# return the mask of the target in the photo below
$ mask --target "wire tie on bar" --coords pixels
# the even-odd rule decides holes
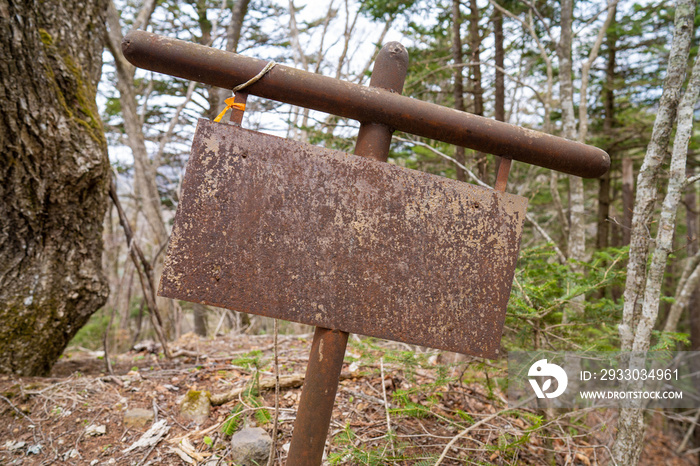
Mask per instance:
[[[253,84],[259,80],[276,65],[276,62],[270,60],[266,65],[258,74],[246,82],[235,87],[232,90],[234,94],[239,91]],[[219,123],[229,109],[237,109],[245,112],[246,103],[238,103],[234,102],[235,96],[224,100],[227,105],[213,121]]]
[[[235,87],[231,90],[235,93],[255,83],[260,79],[276,65],[276,62],[270,60],[266,65],[258,74],[246,82]]]

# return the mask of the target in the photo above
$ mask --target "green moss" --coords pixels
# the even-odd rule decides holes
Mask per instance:
[[[1,391],[2,396],[3,396],[9,399],[13,399],[21,393],[21,389],[19,384],[14,384],[9,388],[2,392]]]
[[[58,100],[66,115],[77,124],[83,127],[91,138],[100,145],[106,144],[102,122],[98,115],[98,110],[94,98],[96,91],[94,87],[84,76],[83,70],[78,66],[70,55],[65,51],[60,50],[54,43],[52,37],[45,30],[40,29],[41,39],[45,46],[45,52],[52,61],[60,63],[59,67],[63,69],[69,73],[72,86],[64,90],[57,80],[55,71],[49,63],[45,65],[46,74],[54,90]]]
[[[203,396],[208,399],[211,397],[211,393],[206,390],[202,391],[196,390],[189,390],[185,396],[185,400],[183,403],[195,404],[200,403]]]
[[[62,344],[55,338],[47,338],[39,349],[34,343],[37,337],[37,328],[47,328],[46,317],[47,309],[53,310],[57,308],[55,303],[49,298],[42,299],[40,304],[35,296],[34,303],[27,305],[22,302],[29,293],[28,289],[26,294],[16,297],[16,302],[10,302],[8,306],[0,307],[0,319],[3,323],[3,327],[0,333],[0,365],[4,366],[4,371],[17,373],[21,371],[21,375],[47,375],[52,365],[59,358],[62,347],[57,349],[57,345]]]
[[[199,391],[190,389],[183,400],[180,405],[180,413],[185,419],[189,419],[199,423],[204,422],[209,417],[211,410],[211,405],[210,401],[211,393],[205,390]]]
[[[39,28],[39,32],[41,40],[46,46],[50,46],[53,45],[53,39],[52,37],[45,29]]]

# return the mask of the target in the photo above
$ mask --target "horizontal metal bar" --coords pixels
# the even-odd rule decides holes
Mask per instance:
[[[397,130],[437,140],[587,178],[596,178],[606,173],[610,165],[609,155],[601,149],[565,139],[407,97],[381,89],[367,87],[284,66],[277,65],[258,81],[245,89],[250,94],[356,120],[365,123],[381,123]],[[130,62],[138,67],[223,88],[230,89],[258,74],[265,65],[264,61],[142,31],[131,31],[122,42],[123,53]]]

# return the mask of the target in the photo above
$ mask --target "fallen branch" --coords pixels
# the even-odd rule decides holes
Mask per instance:
[[[219,406],[238,399],[239,395],[243,393],[247,387],[236,387],[225,393],[221,394],[212,394],[210,401],[212,406]],[[284,375],[279,377],[279,389],[285,389],[301,387],[303,385],[305,374],[292,374],[290,375]],[[260,391],[275,389],[276,385],[276,377],[271,377],[269,378],[260,379],[258,387]]]
[[[395,410],[400,408],[396,405],[395,405],[390,402],[388,402],[385,404],[383,400],[377,397],[363,393],[358,391],[350,390],[344,390],[344,392],[349,394],[355,397],[364,399],[378,405],[385,405],[389,409]]]
[[[209,427],[205,429],[192,432],[193,431],[188,431],[184,434],[178,437],[173,438],[168,440],[168,443],[176,445],[180,443],[181,441],[190,437],[197,438],[203,437],[213,431],[217,430],[225,421],[221,421],[216,423]]]
[[[219,394],[212,394],[210,398],[210,402],[212,406],[219,406],[238,399],[239,397],[248,387],[236,387],[225,393]],[[305,378],[305,374],[280,375],[279,379],[279,389],[284,389],[297,388],[302,386]],[[276,389],[276,377],[268,377],[260,380],[257,387],[260,391]],[[357,377],[348,372],[342,372],[338,380],[340,381]]]
[[[677,449],[676,448],[676,453],[680,455],[685,450],[690,439],[700,419],[700,409],[698,409],[696,415],[692,420],[688,429],[681,443]]]

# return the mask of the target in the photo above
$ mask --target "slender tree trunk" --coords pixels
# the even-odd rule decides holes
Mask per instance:
[[[232,52],[237,52],[241,36],[243,23],[248,11],[250,0],[237,0],[232,11],[232,18],[227,31],[227,37],[226,50]]]
[[[667,73],[664,83],[664,90],[659,103],[650,142],[637,178],[637,185],[630,239],[630,255],[627,268],[627,276],[624,297],[623,319],[619,327],[622,349],[631,351],[634,339],[634,329],[637,329],[641,315],[646,278],[646,265],[649,253],[650,226],[658,192],[658,176],[666,157],[682,87],[685,78],[690,45],[693,29],[693,13],[695,9],[695,0],[679,0],[677,3],[674,34]]]
[[[572,43],[573,0],[561,0],[561,33],[558,48],[558,55],[560,67],[560,98],[563,123],[562,132],[563,137],[573,140],[577,139],[573,97],[573,75],[571,55]],[[568,258],[580,261],[584,260],[585,252],[584,188],[582,179],[569,174],[569,220],[568,249]],[[579,296],[570,303],[564,313],[563,322],[568,322],[573,315],[580,315],[583,311],[583,296]],[[581,266],[574,263],[571,268],[577,272],[582,272]]]
[[[463,54],[461,36],[461,25],[460,0],[453,0],[452,5],[452,50],[453,60],[455,65],[453,74],[454,84],[453,88],[454,108],[460,111],[464,111],[463,66],[460,65],[463,63]],[[464,147],[459,146],[455,146],[455,158],[460,164],[464,165],[466,160]],[[466,173],[462,168],[457,167],[456,172],[457,180],[462,181],[466,181]]]
[[[197,13],[197,20],[200,31],[200,35],[198,39],[198,43],[205,46],[212,46],[212,36],[213,24],[208,18],[207,14],[208,8],[208,4],[207,0],[198,0],[194,6]],[[207,100],[209,104],[209,110],[203,115],[207,118],[213,120],[218,114],[223,106],[219,97],[219,89],[209,85],[203,85],[204,89],[206,90]]]
[[[505,122],[505,83],[504,74],[505,60],[503,26],[503,15],[500,10],[494,9],[492,19],[494,31],[494,52],[495,50],[494,60],[496,68],[495,74],[494,105],[494,117],[497,121],[501,121]]]
[[[561,35],[557,50],[558,52],[560,74],[559,78],[560,82],[560,97],[563,123],[562,130],[563,137],[574,140],[577,139],[576,134],[576,126],[573,97],[573,74],[571,57],[572,41],[573,6],[574,0],[561,0]]]
[[[118,78],[117,87],[120,93],[120,100],[127,139],[128,144],[134,156],[134,190],[138,205],[149,227],[150,238],[156,250],[168,241],[168,233],[161,214],[160,199],[156,183],[155,168],[149,159],[142,127],[138,112],[138,106],[136,100],[134,80],[134,67],[126,61],[121,52],[121,45],[122,35],[119,14],[111,1],[107,17],[109,32],[106,36],[108,47],[114,58]]]
[[[95,99],[102,63],[102,44],[106,1],[0,0],[0,148],[0,250],[0,372],[27,375],[46,375],[70,340],[107,298],[108,288],[102,269],[103,229],[109,173],[106,142]]]
[[[609,247],[610,227],[608,219],[610,215],[611,198],[610,194],[611,182],[610,170],[599,179],[598,208],[596,240],[596,245],[599,250]]]
[[[480,18],[477,0],[470,0],[469,39],[471,70],[471,91],[473,94],[474,107],[473,114],[483,116],[484,112],[482,81],[480,57],[481,38],[479,28],[479,22]],[[484,182],[489,183],[488,165],[488,160],[485,153],[476,152],[475,155],[479,177]]]
[[[632,228],[632,220],[634,209],[634,201],[635,197],[634,184],[634,171],[633,160],[629,157],[624,157],[622,160],[622,199],[623,203],[622,234],[622,246],[630,244]]]
[[[698,242],[698,214],[697,210],[698,206],[697,201],[697,191],[695,186],[689,186],[685,192],[686,224],[686,234],[688,243],[687,250],[687,255],[690,256],[695,255],[700,249]],[[693,169],[688,167],[687,172],[689,177],[693,175]]]
[[[127,142],[134,158],[134,190],[137,212],[141,213],[143,219],[147,226],[146,242],[150,249],[157,281],[162,271],[164,254],[157,255],[168,241],[169,234],[162,216],[160,195],[156,181],[156,173],[159,160],[151,161],[146,147],[142,121],[139,116],[135,90],[134,76],[135,68],[124,57],[121,51],[121,42],[123,38],[118,11],[110,0],[107,16],[107,32],[104,37],[108,48],[112,54],[117,72],[117,88],[120,94],[120,101]],[[163,326],[167,337],[171,337],[177,333],[175,326],[175,306],[172,300],[158,297],[157,301],[163,321]],[[146,27],[156,6],[155,0],[145,0],[133,28]]]
[[[608,52],[608,57],[606,69],[606,80],[603,95],[605,113],[605,117],[603,123],[603,131],[606,136],[612,140],[615,117],[615,96],[614,94],[616,77],[615,73],[616,47],[617,38],[614,30],[614,26],[616,22],[616,8],[614,5],[611,17],[610,25],[607,29],[606,33]],[[609,247],[610,228],[610,224],[608,220],[610,215],[611,197],[611,175],[609,170],[606,174],[601,177],[599,181],[597,236],[596,242],[598,249],[603,249]],[[615,155],[613,148],[608,148],[608,153],[611,159],[611,166],[614,162]]]
[[[208,325],[207,324],[207,318],[208,310],[206,306],[196,303],[193,306],[194,326],[194,330],[195,334],[205,337],[207,336]]]
[[[562,28],[559,52],[561,71],[560,79],[562,107],[564,118],[564,136],[572,139],[577,136],[574,117],[571,50],[572,42],[573,0],[566,0],[561,2],[562,8]],[[569,176],[570,192],[570,214],[571,220],[569,232],[569,258],[579,261],[585,260],[585,231],[584,188],[583,181],[580,177]],[[606,33],[615,16],[615,4],[611,1],[608,6],[606,19],[596,38],[595,42],[586,61],[582,64],[579,109],[579,126],[577,140],[585,144],[588,131],[587,94],[590,70],[597,57]],[[578,315],[583,312],[583,302],[585,298],[582,294],[573,300],[570,310]],[[579,273],[584,272],[576,263],[572,268]],[[565,311],[565,321],[568,316]]]
[[[700,90],[700,60],[696,60],[690,80],[683,98],[679,98],[686,71],[690,43],[692,39],[696,4],[694,0],[678,0],[676,8],[675,28],[668,69],[651,139],[638,180],[638,192],[635,206],[623,319],[620,330],[624,349],[640,352],[649,351],[652,331],[658,317],[661,287],[668,256],[672,250],[677,211],[686,179],[687,150],[693,127],[693,112]],[[618,421],[618,432],[612,451],[615,463],[637,465],[643,445],[645,430],[642,406],[621,409]],[[665,157],[676,117],[678,122],[673,147],[667,192],[663,202],[659,219],[654,251],[647,271],[645,267],[649,258],[649,245],[647,229],[656,199],[656,184],[659,168]]]
[[[498,8],[494,8],[492,19],[494,35],[494,60],[496,68],[495,72],[494,93],[494,118],[498,121],[505,122],[505,78],[504,74],[505,60],[503,26],[503,14]],[[495,167],[494,176],[494,180],[497,175],[502,157],[494,156]]]
[[[232,17],[227,29],[226,51],[233,52],[237,52],[242,32],[243,24],[248,11],[250,0],[236,0],[232,9]],[[210,98],[210,104],[212,108],[219,109],[223,108],[225,99],[231,96],[231,90],[223,89],[219,89],[215,97]]]

